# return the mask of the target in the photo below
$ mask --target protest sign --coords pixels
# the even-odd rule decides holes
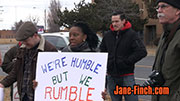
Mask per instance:
[[[0,101],[4,101],[4,88],[0,88]]]
[[[12,98],[13,100],[11,101],[20,101],[20,98],[18,93],[17,82],[13,83],[13,94]]]
[[[60,52],[62,53],[54,52],[42,52],[38,54],[37,68],[36,73],[36,80],[38,83],[38,85],[35,91],[35,101],[88,101],[104,101],[101,97],[101,92],[104,91],[105,85],[106,66],[107,64],[107,53],[70,53]]]

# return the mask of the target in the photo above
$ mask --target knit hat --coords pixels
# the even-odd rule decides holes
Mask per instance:
[[[23,41],[32,36],[36,33],[37,33],[37,28],[36,27],[32,22],[28,21],[28,22],[23,23],[19,28],[15,35],[17,41]]]
[[[180,0],[157,0],[156,4],[158,4],[160,2],[164,2],[176,8],[180,9]]]

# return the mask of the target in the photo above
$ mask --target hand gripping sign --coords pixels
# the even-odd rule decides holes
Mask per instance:
[[[36,80],[38,83],[38,85],[35,91],[35,101],[40,101],[38,100],[45,101],[104,101],[101,97],[101,92],[104,91],[105,85],[106,66],[107,64],[107,53],[72,53],[60,52],[62,53],[55,52],[47,53],[43,52],[38,54],[38,58],[36,76]]]

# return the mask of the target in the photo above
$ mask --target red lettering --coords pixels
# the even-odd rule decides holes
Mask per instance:
[[[45,100],[47,97],[48,92],[51,100],[52,99],[51,94],[52,88],[50,87],[46,87],[45,90]]]
[[[80,87],[79,99],[79,101],[83,101],[85,100],[81,100],[81,99],[82,87]]]
[[[60,99],[62,99],[62,94],[65,89],[66,91],[65,96],[65,100],[67,100],[67,95],[68,89],[67,85],[65,88],[61,87],[61,95]]]
[[[77,87],[75,86],[71,86],[70,89],[69,97],[69,101],[75,101],[77,98]],[[71,99],[71,95],[74,94],[75,94],[75,98],[73,99]],[[74,91],[74,93],[72,89],[76,89]]]
[[[49,100],[51,99],[58,100],[62,99],[60,100],[76,101],[76,100],[81,101],[94,101],[92,100],[93,90],[94,92],[95,88],[84,88],[83,90],[83,87],[72,86],[68,87],[69,86],[61,87],[51,87],[47,86],[49,87],[45,87],[45,95],[44,99],[49,99]],[[88,92],[85,94],[83,93]],[[82,91],[85,90],[85,92]]]
[[[60,86],[59,88],[58,95],[59,96],[55,97],[56,94],[55,93],[56,91],[54,86],[53,89],[53,98],[57,100],[58,98],[59,100],[60,94]]]
[[[92,101],[94,100],[89,100],[89,96],[92,96],[92,94],[88,92],[90,92],[90,90],[95,90],[95,88],[88,88],[87,94],[86,101]]]
[[[19,96],[18,92],[19,91],[15,92],[14,97],[14,99],[20,99]]]

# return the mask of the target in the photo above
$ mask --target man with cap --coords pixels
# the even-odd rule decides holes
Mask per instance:
[[[157,14],[159,21],[163,26],[163,30],[164,30],[163,34],[162,34],[159,42],[155,60],[153,67],[153,71],[154,70],[158,71],[161,76],[163,80],[158,79],[159,85],[160,86],[170,87],[169,88],[169,95],[157,95],[152,97],[152,101],[180,101],[180,0],[157,0],[157,5],[156,9],[158,14]],[[159,81],[163,81],[164,82],[159,82]]]
[[[34,101],[34,90],[33,86],[35,86],[33,82],[33,80],[35,80],[36,69],[36,65],[38,52],[44,52],[57,51],[57,49],[51,44],[45,40],[42,36],[37,34],[37,29],[35,25],[31,22],[24,22],[26,23],[22,24],[16,33],[15,38],[16,36],[16,40],[21,42],[22,44],[19,49],[17,54],[17,59],[15,63],[14,62],[14,67],[12,71],[10,72],[8,76],[7,76],[1,81],[0,82],[0,87],[2,87],[2,88],[11,86],[15,81],[17,81],[18,91],[20,98],[21,101]]]

